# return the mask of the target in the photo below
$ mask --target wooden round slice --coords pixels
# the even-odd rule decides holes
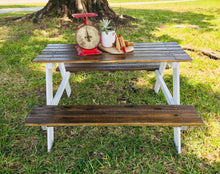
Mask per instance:
[[[107,52],[111,54],[125,54],[121,49],[120,52],[114,47],[103,47],[101,44],[97,47],[101,50]],[[134,50],[133,46],[129,46],[127,47],[126,48],[126,52],[128,53],[133,51]]]

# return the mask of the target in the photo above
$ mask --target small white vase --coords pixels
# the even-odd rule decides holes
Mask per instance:
[[[102,31],[101,34],[101,43],[103,47],[112,47],[114,42],[115,42],[115,36],[116,38],[115,34],[116,35],[115,31],[108,31],[108,33],[107,35],[105,31]]]

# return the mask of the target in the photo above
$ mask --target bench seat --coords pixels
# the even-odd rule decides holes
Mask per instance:
[[[70,105],[64,106],[50,105],[35,106],[27,118],[25,122],[25,126],[46,126],[47,132],[47,146],[48,152],[50,152],[54,141],[54,126],[170,126],[174,127],[174,142],[176,146],[178,153],[181,153],[181,126],[199,126],[203,124],[202,120],[199,116],[194,107],[190,105]]]
[[[76,63],[78,64],[66,63],[64,64],[66,69],[66,71],[72,72],[91,71],[108,71],[112,72],[117,71],[128,71],[141,70],[154,71],[159,69],[160,63],[152,63],[146,62],[138,63],[130,63],[126,62],[128,63],[119,63],[115,64],[105,63]],[[59,69],[57,66],[56,71],[59,71]],[[167,64],[166,69],[170,68],[169,67]]]
[[[187,105],[74,105],[68,106],[35,106],[31,112],[26,120],[25,125],[28,126],[170,126],[174,127],[185,126],[197,126],[202,125],[202,121],[198,114],[193,106]]]

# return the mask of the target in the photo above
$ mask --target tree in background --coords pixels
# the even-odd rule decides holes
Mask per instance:
[[[98,14],[98,17],[92,18],[90,20],[96,21],[105,18],[107,18],[115,22],[116,24],[120,22],[121,23],[126,23],[132,19],[132,18],[128,16],[124,16],[124,18],[123,19],[119,17],[119,15],[114,12],[109,6],[109,4],[107,0],[49,0],[45,7],[42,9],[34,13],[19,18],[19,20],[29,19],[33,19],[34,24],[35,23],[39,22],[42,18],[47,17],[60,17],[66,20],[70,19],[72,18],[72,14],[77,13],[93,12]]]

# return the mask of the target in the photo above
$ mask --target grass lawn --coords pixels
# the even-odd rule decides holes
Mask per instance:
[[[7,8],[22,8],[37,7],[42,7],[46,5],[42,3],[38,3],[40,4],[30,4],[24,5],[26,4],[16,5],[0,5],[0,9]]]
[[[24,127],[25,119],[34,105],[46,105],[45,88],[45,73],[43,64],[33,64],[32,60],[39,54],[48,43],[75,43],[74,35],[77,25],[73,23],[64,23],[58,19],[46,19],[37,24],[30,22],[10,22],[4,18],[14,16],[21,16],[29,12],[19,12],[15,13],[0,14],[0,128],[0,173],[220,173],[220,126],[219,122],[220,110],[220,61],[212,59],[197,52],[186,52],[194,59],[192,63],[180,63],[181,83],[181,104],[193,104],[204,121],[204,127],[189,127],[182,136],[182,154],[178,156],[173,141],[173,129],[165,127],[65,127],[55,128],[55,143],[51,153],[47,153],[46,146],[46,132],[39,127]],[[125,39],[136,42],[177,42],[181,45],[186,45],[201,49],[220,51],[220,2],[212,0],[199,0],[189,2],[179,3],[142,5],[114,7],[117,12],[129,15],[141,19],[133,21],[131,26],[117,27],[117,33],[124,33]],[[72,94],[69,99],[65,93],[59,104],[72,104],[76,105],[85,104],[167,104],[161,91],[158,96],[152,91],[156,80],[154,73],[145,71],[119,72],[114,73],[104,72],[83,72],[71,74],[70,81],[72,88]],[[164,77],[168,84],[172,90],[172,81],[171,70],[167,70]],[[54,74],[54,91],[58,88],[61,78],[58,72]],[[186,27],[177,27],[181,25]]]
[[[179,1],[177,0],[108,0],[109,3],[121,3],[134,2],[150,2],[163,1]]]

